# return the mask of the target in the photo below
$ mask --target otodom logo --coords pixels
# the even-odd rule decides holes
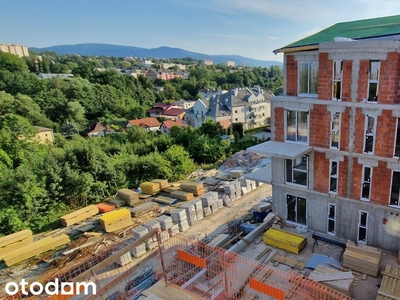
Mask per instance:
[[[12,296],[18,294],[19,292],[25,295],[40,295],[45,292],[48,295],[86,295],[84,296],[92,295],[96,295],[97,288],[95,283],[91,282],[79,282],[75,283],[71,282],[59,282],[58,277],[54,280],[56,281],[48,282],[44,285],[39,282],[35,282],[29,283],[23,278],[19,283],[13,282],[8,282],[5,286],[5,290],[6,294]]]

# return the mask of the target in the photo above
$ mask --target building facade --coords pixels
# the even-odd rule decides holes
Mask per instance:
[[[248,149],[271,156],[271,166],[263,171],[265,180],[273,184],[273,198],[275,211],[289,223],[337,237],[398,252],[400,244],[400,77],[400,28],[392,25],[400,22],[400,16],[396,16],[336,24],[316,34],[277,50],[284,54],[284,95],[272,98],[272,140]]]

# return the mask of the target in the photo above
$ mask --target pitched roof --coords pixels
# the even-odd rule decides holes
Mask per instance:
[[[217,122],[225,129],[229,128],[230,127],[232,123],[231,124],[231,120],[222,120]]]
[[[284,52],[294,48],[309,46],[315,46],[322,42],[333,42],[336,37],[340,37],[349,38],[354,40],[388,36],[400,34],[400,15],[396,15],[394,16],[384,17],[337,23],[323,30],[276,50],[274,50],[275,53]]]
[[[138,119],[134,120],[130,120],[127,122],[133,126],[138,126],[142,128],[145,127],[159,127],[161,124],[156,118],[152,117],[150,118]]]
[[[183,122],[179,119],[177,120],[167,120],[163,121],[164,126],[168,129],[170,130],[173,126],[185,127],[186,125],[182,123]]]
[[[170,116],[179,116],[186,111],[184,109],[176,108],[170,108],[168,109],[162,113],[163,115]]]

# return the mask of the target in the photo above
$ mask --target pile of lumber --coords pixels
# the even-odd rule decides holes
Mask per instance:
[[[299,254],[301,250],[305,247],[307,242],[307,238],[301,235],[276,228],[270,228],[264,233],[263,237],[263,241],[267,244],[275,247],[295,254]]]
[[[164,179],[155,179],[150,182],[157,183],[159,184],[160,190],[161,190],[168,185],[168,180]]]
[[[33,241],[32,231],[30,230],[23,230],[18,232],[17,232],[0,238],[0,260],[2,260],[4,255],[5,255],[19,249],[24,246],[31,244]]]
[[[385,269],[386,270],[382,271],[383,277],[380,287],[377,293],[378,294],[376,300],[396,299],[400,299],[400,267],[388,264]]]
[[[183,201],[189,201],[193,199],[194,199],[194,197],[193,193],[189,192],[181,191],[174,191],[170,193],[171,197]]]
[[[159,203],[168,205],[172,205],[176,203],[177,201],[178,200],[173,198],[161,196],[158,196],[151,201],[153,201]]]
[[[140,187],[141,191],[143,194],[154,195],[158,194],[160,191],[160,185],[159,183],[151,182],[144,182],[140,184]]]
[[[56,236],[49,236],[31,243],[9,253],[4,255],[3,259],[7,266],[11,266],[30,258],[38,255],[45,252],[66,244],[70,242],[69,236],[65,234],[61,234]]]
[[[149,212],[158,212],[160,207],[159,206],[157,203],[151,202],[147,202],[137,206],[129,209],[132,216],[133,217],[139,217]]]
[[[352,293],[354,281],[354,275],[350,272],[344,272],[336,270],[336,269],[325,266],[326,265],[318,264],[315,270],[310,273],[309,278],[315,281],[321,282],[323,284],[329,287],[349,296],[352,296]]]
[[[116,197],[119,199],[124,200],[127,205],[132,207],[139,203],[140,203],[139,197],[138,193],[128,189],[121,189],[117,191],[117,193]]]
[[[182,182],[180,186],[181,190],[186,192],[190,192],[194,194],[195,196],[199,196],[203,194],[204,194],[204,188],[203,183],[193,182]]]
[[[99,218],[102,229],[106,232],[113,232],[133,225],[131,217],[131,213],[128,209],[124,208],[118,210],[116,210],[105,214]]]
[[[64,226],[69,226],[80,222],[97,214],[98,214],[99,210],[97,206],[95,205],[90,205],[66,215],[62,216],[60,219],[61,224]]]
[[[115,205],[110,203],[103,202],[101,203],[100,203],[96,205],[100,213],[104,213],[109,212],[115,209]]]
[[[178,191],[180,190],[180,186],[175,186],[170,184],[166,186],[161,190],[167,193],[170,193],[174,191]]]
[[[382,250],[378,248],[360,244],[356,245],[353,241],[348,240],[346,244],[346,249],[343,255],[343,267],[369,275],[377,278],[379,271],[379,266],[382,254]]]

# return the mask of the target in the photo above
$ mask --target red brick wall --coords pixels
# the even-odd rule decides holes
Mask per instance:
[[[370,60],[361,60],[360,63],[360,68],[358,74],[359,76],[358,81],[357,102],[361,102],[368,97],[367,92],[368,94],[368,80],[369,74],[368,72]]]
[[[352,179],[352,183],[351,196],[349,196],[353,199],[355,199],[359,200],[361,197],[361,184],[362,178],[363,166],[359,164],[358,165],[358,160],[357,158],[353,158],[353,164]]]
[[[330,140],[330,127],[331,113],[327,111],[326,105],[314,105],[313,109],[310,113],[310,120],[309,141],[309,145],[317,147],[329,148]]]
[[[338,186],[337,195],[341,197],[347,197],[347,193],[348,175],[347,177],[348,171],[348,158],[349,157],[345,156],[343,161],[339,161],[338,178]]]
[[[352,80],[351,82],[352,74],[352,61],[348,61],[344,60],[343,62],[342,75],[342,83],[341,81],[342,87],[342,99],[340,100],[344,101],[351,102],[351,86]]]
[[[389,202],[389,198],[391,190],[391,176],[392,172],[389,168],[388,170],[386,162],[379,161],[378,167],[373,167],[372,174],[372,182],[370,199],[371,203],[387,206]]]
[[[355,125],[354,149],[355,154],[356,153],[364,153],[365,133],[365,128],[366,116],[362,113],[361,108],[356,108]]]
[[[333,61],[328,59],[328,53],[320,53],[319,55],[318,74],[318,99],[325,100],[330,100],[332,99],[333,65]]]
[[[393,52],[389,52],[386,61],[381,61],[380,70],[380,74],[378,92],[378,103],[387,104],[393,104],[399,102],[399,77],[400,57],[399,53]]]
[[[324,193],[330,192],[329,191],[329,180],[330,178],[329,174],[330,166],[330,162],[329,160],[325,158],[325,153],[318,152],[314,152],[314,190]]]
[[[298,65],[297,61],[294,60],[294,56],[292,55],[286,55],[286,95],[289,96],[297,96],[298,92]]]
[[[394,151],[394,145],[396,141],[396,118],[392,117],[392,110],[382,110],[382,116],[378,116],[377,119],[375,139],[375,149],[374,153],[376,156],[387,157],[393,157]]]
[[[275,141],[285,142],[284,141],[285,137],[284,126],[285,120],[284,122],[285,116],[284,108],[280,107],[274,109],[274,114],[275,120],[274,118],[275,132]]]

